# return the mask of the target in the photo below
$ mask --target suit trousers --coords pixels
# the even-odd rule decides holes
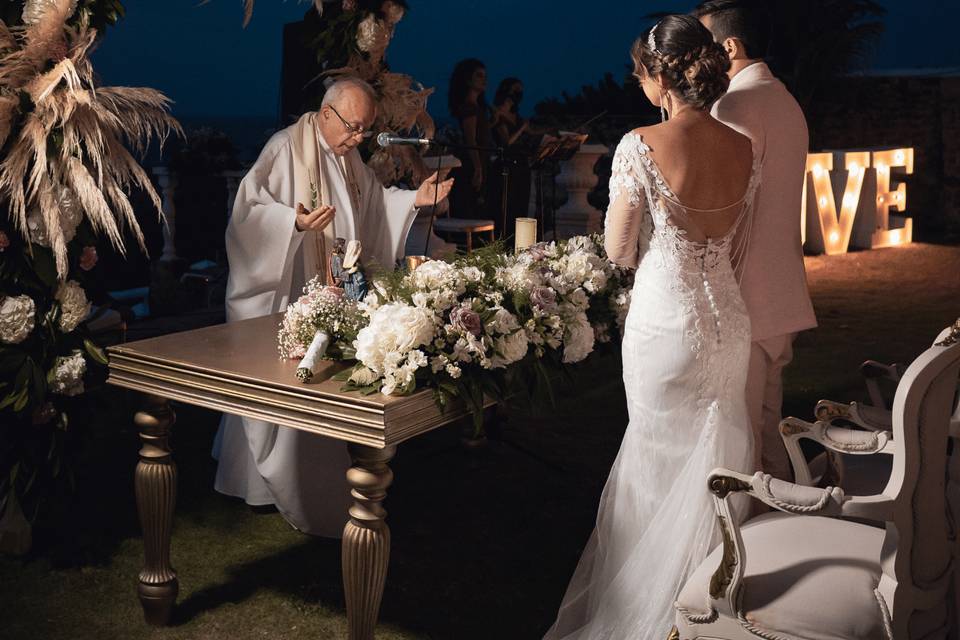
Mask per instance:
[[[782,371],[793,359],[793,342],[796,334],[791,333],[752,342],[746,389],[748,411],[754,435],[755,463],[756,470],[760,470],[782,480],[791,480],[793,476],[788,456],[779,433],[783,396]]]

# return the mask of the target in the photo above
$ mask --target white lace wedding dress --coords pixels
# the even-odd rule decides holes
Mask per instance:
[[[568,588],[556,621],[544,640],[665,639],[673,624],[673,603],[681,585],[718,541],[714,511],[706,480],[709,472],[717,466],[752,473],[752,439],[744,396],[750,345],[750,326],[734,268],[744,252],[759,168],[756,161],[743,199],[716,212],[739,209],[735,224],[720,238],[708,238],[699,232],[689,213],[710,214],[682,206],[662,176],[640,135],[632,132],[623,137],[614,158],[607,223],[618,216],[640,226],[637,273],[623,341],[623,375],[629,415],[628,426],[601,498],[596,526]]]

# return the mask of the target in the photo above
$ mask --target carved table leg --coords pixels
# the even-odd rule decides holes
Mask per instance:
[[[135,416],[134,421],[139,430],[141,442],[140,459],[135,472],[135,491],[138,510],[143,533],[145,552],[144,568],[139,575],[138,592],[147,624],[157,626],[167,625],[178,591],[178,578],[170,563],[170,548],[172,521],[176,497],[177,470],[172,458],[168,440],[170,429],[175,420],[175,415],[166,399],[147,394],[145,405]]]
[[[354,466],[347,471],[347,478],[355,503],[349,510],[350,518],[344,529],[342,548],[342,565],[350,640],[373,640],[375,628],[384,587],[390,552],[390,531],[385,522],[386,513],[381,504],[392,481],[393,474],[388,465],[397,450],[395,446],[378,449],[351,443],[348,447]]]

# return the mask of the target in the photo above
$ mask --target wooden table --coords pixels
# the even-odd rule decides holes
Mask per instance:
[[[297,361],[279,359],[276,338],[280,314],[164,336],[110,347],[109,384],[145,393],[147,402],[134,418],[142,443],[135,475],[135,492],[145,545],[145,565],[139,576],[138,592],[148,624],[166,625],[178,592],[178,577],[170,562],[171,529],[176,496],[177,472],[168,439],[175,418],[169,399],[262,420],[346,441],[354,465],[346,473],[354,501],[343,533],[342,564],[349,633],[351,640],[372,640],[384,587],[390,549],[390,534],[382,504],[392,480],[389,464],[400,442],[463,417],[467,412],[462,404],[440,413],[429,390],[401,398],[340,392],[341,384],[328,378],[344,366],[326,362],[311,383],[303,384],[294,377]]]

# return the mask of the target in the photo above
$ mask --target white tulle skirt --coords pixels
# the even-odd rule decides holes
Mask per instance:
[[[623,344],[623,374],[630,421],[601,498],[597,522],[563,600],[556,621],[544,640],[665,639],[673,624],[675,598],[686,579],[718,541],[713,504],[707,488],[707,473],[719,466],[745,472],[752,471],[752,439],[744,396],[749,350],[749,322],[738,291],[726,286],[719,305],[691,296],[684,298],[656,272],[644,273],[643,265],[635,286]]]

